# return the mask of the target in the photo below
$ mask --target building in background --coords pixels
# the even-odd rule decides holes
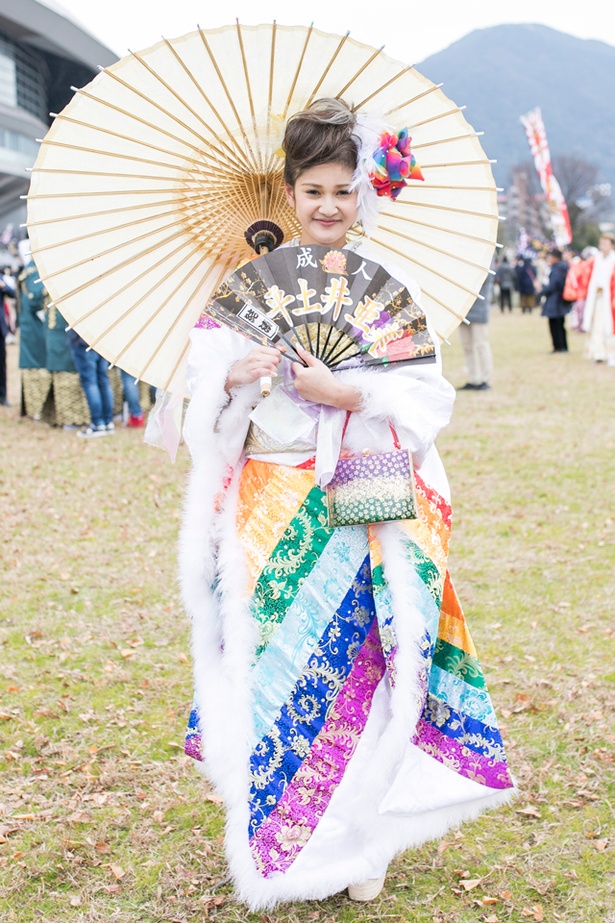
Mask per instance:
[[[0,263],[6,247],[14,247],[15,240],[24,234],[19,228],[26,221],[26,207],[20,197],[28,192],[29,175],[26,171],[34,165],[39,145],[36,139],[45,135],[51,122],[50,112],[60,112],[74,95],[71,86],[83,86],[96,76],[98,65],[107,66],[118,60],[117,55],[93,37],[68,14],[50,0],[44,3],[33,0],[0,0]]]
[[[500,200],[500,213],[505,215],[506,219],[502,232],[502,242],[509,247],[516,247],[517,243],[522,236],[532,239],[543,239],[549,236],[549,215],[545,199],[544,193],[533,188],[526,168],[521,165],[512,169],[512,182]]]

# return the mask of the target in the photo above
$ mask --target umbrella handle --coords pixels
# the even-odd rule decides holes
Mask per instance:
[[[245,237],[259,255],[263,255],[270,252],[278,246],[282,242],[284,235],[280,228],[271,222],[267,221],[257,221],[246,230]],[[262,376],[260,379],[260,391],[262,396],[266,397],[270,395],[272,387],[272,380],[271,376]],[[267,341],[263,339],[263,345],[267,345]]]

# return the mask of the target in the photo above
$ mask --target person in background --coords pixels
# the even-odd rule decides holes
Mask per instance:
[[[109,364],[105,359],[92,349],[88,349],[87,343],[71,328],[67,334],[73,357],[87,401],[90,414],[90,424],[83,430],[78,431],[77,436],[85,438],[91,438],[112,435],[115,429],[113,421],[114,398],[108,374]]]
[[[124,397],[128,405],[128,411],[129,415],[125,425],[130,428],[138,428],[144,426],[144,414],[141,406],[139,388],[137,379],[121,369],[121,375]]]
[[[599,243],[599,251],[592,260],[588,262],[586,275],[579,287],[578,296],[585,299],[582,329],[587,333],[586,356],[596,362],[605,362],[610,366],[615,366],[615,235],[606,233],[601,236]]]
[[[514,271],[515,288],[518,292],[520,297],[520,304],[522,313],[531,313],[536,303],[536,293],[535,289],[536,275],[534,268],[529,260],[519,256]]]
[[[583,313],[584,300],[579,298],[579,286],[583,277],[588,277],[587,265],[586,260],[583,255],[571,250],[570,256],[567,258],[568,268],[563,294],[564,299],[572,304],[568,323],[569,329],[581,332]],[[566,258],[566,252],[563,257]]]
[[[489,339],[489,317],[494,285],[494,275],[490,272],[484,281],[478,297],[466,315],[469,325],[461,324],[459,329],[462,346],[464,352],[468,381],[458,390],[487,390],[491,388],[492,366],[492,355]]]
[[[23,265],[23,269],[18,278],[19,359],[19,367],[21,371],[21,414],[37,421],[41,420],[51,384],[51,377],[46,367],[45,310],[45,291],[32,257],[29,240],[25,239],[19,242],[19,250]]]
[[[4,267],[0,280],[0,286],[4,292],[4,311],[8,332],[6,335],[6,344],[8,345],[16,342],[15,331],[16,333],[16,325],[15,302],[17,290],[17,286],[15,277],[11,271],[10,267]]]
[[[7,397],[7,380],[6,357],[6,339],[10,332],[8,320],[8,314],[5,310],[4,304],[6,295],[10,294],[2,278],[0,280],[0,298],[2,302],[0,306],[0,406],[5,406],[10,407],[11,405]]]
[[[570,262],[564,290],[564,297],[569,300],[574,300],[569,319],[569,327],[579,333],[583,333],[583,319],[587,292],[595,256],[599,252],[596,247],[588,246]]]
[[[568,352],[567,338],[565,324],[565,316],[570,311],[571,305],[563,300],[563,292],[569,266],[563,258],[562,251],[558,248],[552,248],[547,257],[550,268],[549,279],[540,294],[543,299],[541,315],[548,318],[553,347],[552,352],[557,353]]]
[[[549,266],[547,256],[548,250],[546,247],[544,250],[538,251],[534,260],[533,263],[536,275],[535,290],[538,295],[547,283],[549,275]]]
[[[51,400],[45,410],[45,418],[50,424],[69,429],[86,425],[90,416],[87,402],[74,361],[66,329],[66,321],[56,306],[47,304],[46,311],[46,367],[51,376]]]
[[[507,257],[504,255],[496,271],[495,280],[499,287],[499,302],[501,311],[503,314],[507,306],[510,313],[512,311],[512,294],[514,283],[514,273],[513,268],[510,264]]]

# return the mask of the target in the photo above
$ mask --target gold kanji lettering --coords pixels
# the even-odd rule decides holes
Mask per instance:
[[[372,329],[366,337],[367,341],[372,341],[372,345],[368,348],[368,353],[372,356],[377,358],[385,355],[387,344],[402,337],[404,333],[403,329],[396,323],[390,323],[378,329]]]
[[[311,305],[311,300],[316,294],[316,290],[308,287],[308,283],[306,279],[300,277],[297,281],[299,285],[300,290],[296,298],[297,302],[302,306],[293,309],[293,313],[297,316],[303,315],[315,311],[322,311],[320,304]]]
[[[326,288],[325,294],[320,297],[324,305],[320,312],[324,314],[333,309],[333,321],[337,321],[343,308],[352,306],[352,299],[349,295],[348,282],[345,277],[334,277]]]
[[[293,295],[288,295],[275,284],[266,293],[264,297],[266,303],[271,309],[267,314],[268,318],[275,319],[278,315],[282,315],[289,326],[292,326],[292,320],[288,311],[287,306],[296,300]]]
[[[357,305],[353,314],[345,314],[344,317],[346,321],[356,328],[361,330],[367,339],[367,335],[370,331],[370,326],[373,322],[377,321],[384,307],[383,303],[377,302],[368,296]]]

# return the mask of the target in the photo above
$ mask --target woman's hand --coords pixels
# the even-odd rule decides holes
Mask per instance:
[[[272,347],[255,347],[242,359],[234,363],[230,368],[225,385],[225,389],[229,394],[232,389],[241,385],[253,383],[262,377],[272,377],[276,374],[282,354],[280,350]]]
[[[305,400],[352,411],[360,410],[361,403],[361,395],[356,389],[338,381],[330,369],[321,361],[300,347],[296,347],[296,352],[305,363],[306,367],[293,363],[294,385],[299,396]]]

